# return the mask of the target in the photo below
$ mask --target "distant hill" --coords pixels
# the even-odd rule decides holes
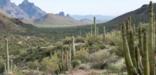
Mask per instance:
[[[93,21],[93,17],[95,16],[96,17],[97,23],[103,23],[111,20],[115,17],[111,16],[109,16],[97,15],[72,15],[70,16],[77,20],[88,23],[92,23]]]
[[[30,29],[27,28],[35,28],[35,27],[29,24],[26,24],[21,21],[20,20],[11,18],[7,16],[1,12],[0,13],[0,31],[3,32],[1,31],[7,32],[5,31],[10,32],[28,32],[26,31]]]
[[[114,28],[112,29],[116,28],[114,29],[119,28],[119,24],[120,26],[126,19],[127,21],[127,19],[130,15],[132,18],[133,24],[138,25],[140,23],[147,23],[148,21],[148,5],[144,4],[146,5],[144,5],[141,7],[133,11],[131,11],[122,15],[121,15],[106,23],[102,23],[98,25],[105,25],[110,28]],[[156,4],[154,4],[154,12],[156,15]]]
[[[41,18],[36,20],[35,23],[43,25],[74,25],[72,26],[76,25],[74,26],[78,25],[82,25],[85,24],[81,22],[73,19],[72,17],[68,16],[61,16],[49,13],[49,14],[46,15]]]

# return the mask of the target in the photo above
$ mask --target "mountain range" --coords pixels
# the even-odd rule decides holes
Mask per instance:
[[[111,20],[115,17],[114,16],[110,16],[98,15],[71,15],[72,18],[73,16],[73,18],[82,22],[89,23],[90,25],[93,21],[93,17],[96,17],[96,22],[99,23],[103,23]]]
[[[19,19],[23,21],[24,22],[30,23],[32,24],[36,24],[40,23],[38,24],[49,25],[60,25],[65,24],[69,25],[67,24],[74,25],[79,25],[86,24],[82,22],[74,19],[72,17],[66,16],[62,16],[51,13],[48,13],[44,11],[38,7],[33,3],[28,1],[29,0],[25,0],[20,4],[18,6],[10,1],[11,0],[0,0],[0,10],[1,10],[10,17]]]
[[[17,5],[11,2],[9,1],[11,0],[0,0],[0,25],[1,29],[6,29],[8,27],[12,29],[18,30],[21,28],[23,29],[21,25],[20,24],[24,25],[26,24],[22,22],[31,23],[37,25],[75,25],[82,25],[87,24],[92,22],[92,17],[94,16],[90,15],[83,16],[81,15],[65,15],[64,12],[60,12],[59,14],[48,13],[44,11],[38,7],[34,4],[28,1],[29,0],[24,0],[22,3],[17,6]],[[140,23],[147,23],[148,21],[148,5],[146,4],[133,11],[126,13],[115,18],[108,16],[104,16],[102,17],[97,15],[97,21],[101,19],[102,19],[108,22],[101,22],[103,23],[98,22],[96,22],[100,24],[97,24],[101,26],[105,25],[107,27],[111,29],[117,29],[121,26],[118,25],[122,24],[130,15],[132,18],[133,24],[138,25]],[[154,12],[156,15],[156,4],[152,4],[154,5]],[[12,27],[11,25],[12,23]],[[17,19],[14,19],[15,18]],[[108,21],[109,20],[111,21]],[[17,29],[16,28],[17,26]]]
[[[15,18],[22,19],[28,19],[28,15],[19,7],[13,3],[10,2],[10,0],[0,0],[0,9],[10,16]]]

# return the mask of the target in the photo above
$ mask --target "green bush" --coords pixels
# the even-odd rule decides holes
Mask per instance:
[[[90,65],[86,64],[81,64],[78,68],[83,70],[87,70],[90,69]]]
[[[79,60],[72,60],[72,62],[71,63],[73,68],[74,68],[80,65],[81,63],[81,61]]]
[[[81,62],[87,62],[88,60],[89,55],[88,51],[84,48],[80,49],[82,50],[76,51],[75,58],[77,60],[81,60]]]
[[[40,67],[40,63],[37,61],[33,61],[35,62],[28,62],[28,67],[31,69],[35,70],[39,68]]]
[[[1,56],[0,58],[0,72],[1,74],[4,70],[4,64],[5,62],[3,58]]]
[[[53,56],[49,58],[49,57],[44,58],[41,63],[41,67],[43,67],[40,69],[48,73],[53,73],[57,71],[58,69],[59,71],[59,59],[56,54],[54,55]]]
[[[113,50],[117,55],[122,56],[122,51],[121,53],[122,47],[122,41],[121,36],[121,32],[117,31],[112,31],[114,32],[111,32],[108,34],[106,36],[107,41],[111,42],[111,43],[117,47],[115,50]]]

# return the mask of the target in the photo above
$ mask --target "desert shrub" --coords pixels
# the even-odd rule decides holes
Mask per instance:
[[[78,37],[77,36],[75,40],[76,44],[78,42],[84,43],[85,41],[85,39],[83,37],[79,36]]]
[[[113,50],[117,55],[122,56],[121,52],[122,54],[121,49],[122,51],[122,42],[121,33],[118,31],[113,31],[109,33],[106,35],[107,42],[108,41],[112,42],[112,44],[116,46],[116,49]]]
[[[3,58],[1,56],[0,58],[0,73],[2,73],[4,69],[4,64],[5,62]]]
[[[102,63],[106,61],[106,58],[107,60],[109,56],[110,58],[110,54],[108,50],[103,50],[90,54],[89,59],[90,62],[95,63]]]
[[[93,46],[91,45],[98,43],[102,43],[103,41],[102,42],[102,37],[100,36],[86,36],[85,40],[86,38],[86,42],[89,46]]]
[[[88,52],[85,48],[83,48],[78,51],[76,51],[75,59],[77,60],[81,60],[81,62],[87,62],[88,60],[89,53]]]
[[[90,65],[88,64],[81,64],[78,68],[83,70],[87,70],[90,69]]]
[[[46,72],[49,73],[55,73],[58,69],[59,71],[59,66],[58,62],[59,64],[59,59],[56,54],[54,55],[53,56],[49,58],[49,57],[44,58],[41,63],[41,67],[43,67],[41,69]]]
[[[80,65],[81,63],[81,61],[79,60],[72,60],[72,62],[71,63],[73,68],[74,68]]]
[[[38,61],[34,61],[32,62],[28,62],[28,67],[31,69],[35,69],[35,70],[39,68],[40,67],[40,63]]]
[[[13,75],[27,75],[25,73],[20,70],[17,70],[13,72]]]
[[[71,38],[72,39],[71,37],[65,37],[65,39],[63,39],[63,44],[71,44],[72,42]]]
[[[90,54],[89,59],[89,61],[91,64],[92,65],[91,68],[100,69],[102,69],[107,68],[108,64],[115,62],[118,57],[115,53],[111,53],[113,48],[114,48],[112,45],[112,48],[108,49],[101,50],[94,53]]]
[[[126,66],[125,67],[124,59],[118,59],[116,62],[108,64],[108,69],[115,72],[119,72],[123,70]]]
[[[109,41],[113,42],[115,45],[122,45],[122,40],[120,31],[113,31],[111,32],[106,35],[106,39]]]
[[[97,51],[105,48],[105,45],[103,41],[103,37],[100,35],[95,36],[97,37],[93,36],[88,36],[84,39],[86,39],[86,45],[84,45],[88,48],[89,52],[89,53],[93,53]]]

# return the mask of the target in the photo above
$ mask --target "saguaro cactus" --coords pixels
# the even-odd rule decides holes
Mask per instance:
[[[134,28],[132,26],[131,18],[129,18],[127,22],[122,25],[122,31],[123,47],[123,51],[124,55],[127,68],[128,74],[131,75],[155,75],[155,62],[154,55],[155,43],[154,43],[156,38],[155,37],[155,30],[153,13],[153,9],[152,2],[150,2],[149,7],[149,14],[150,12],[149,16],[150,20],[149,18],[149,24],[148,29],[143,28],[139,28],[138,35],[137,35],[139,43],[136,43],[134,42],[138,40],[134,40],[135,35],[133,31],[134,31]]]
[[[103,30],[103,38],[105,41],[106,35],[106,27],[104,25]]]
[[[7,43],[9,43],[7,38],[5,38],[6,44],[6,63],[4,64],[5,68],[5,70],[4,75],[12,75],[12,67],[11,69],[12,65],[11,67],[12,63],[11,65],[10,62],[13,63],[10,61],[9,48],[9,44]]]
[[[93,34],[93,25],[91,25],[91,32],[90,33],[92,37]]]
[[[72,60],[75,56],[76,49],[75,46],[75,37],[73,35],[72,40]]]
[[[9,57],[10,59],[9,55],[8,44],[8,39],[6,37],[5,41],[6,39],[6,53],[7,63],[6,67],[7,65],[7,73],[11,72],[10,71],[10,61]]]
[[[154,57],[154,52],[155,48],[154,50],[155,46],[155,27],[156,27],[154,23],[154,18],[153,7],[152,0],[149,5],[149,25],[150,23],[149,28],[148,35],[149,33],[148,37],[149,35],[148,39],[149,38],[148,46],[149,44],[149,51],[150,55],[149,53],[150,57],[149,55],[150,63],[150,68],[151,72],[150,73],[151,75],[155,75],[155,71],[154,73],[155,68]]]
[[[94,34],[96,37],[97,31],[96,21],[96,17],[93,18],[94,26]]]

